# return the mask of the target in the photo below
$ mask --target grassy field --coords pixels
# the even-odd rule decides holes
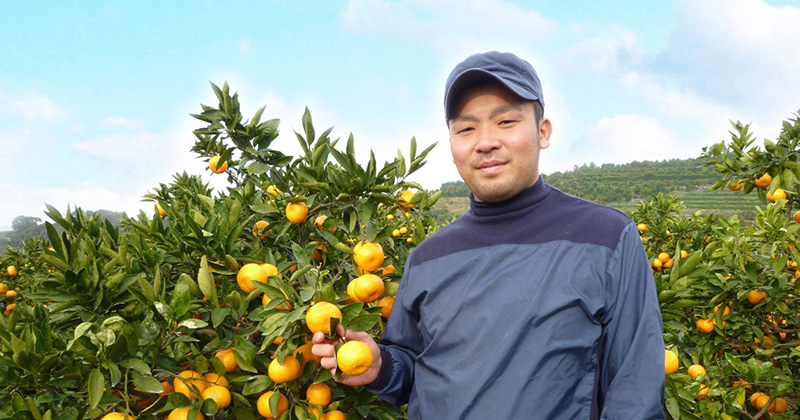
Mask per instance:
[[[676,193],[684,202],[687,214],[692,214],[700,210],[707,214],[716,214],[728,216],[735,214],[744,219],[752,220],[756,214],[755,207],[761,205],[755,192],[745,195],[740,192],[733,192],[726,189],[722,189],[715,191],[699,190],[681,193]],[[469,199],[465,197],[443,197],[437,202],[436,207],[444,206],[452,215],[460,215],[469,208]],[[632,201],[623,203],[611,203],[610,206],[626,212],[633,211],[639,201]]]

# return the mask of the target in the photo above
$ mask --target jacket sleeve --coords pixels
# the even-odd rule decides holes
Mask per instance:
[[[663,419],[664,390],[665,386],[663,328],[654,280],[648,259],[635,225],[631,223],[623,231],[607,271],[605,290],[606,309],[602,321],[604,325],[600,365],[599,398],[602,419]]]
[[[382,364],[378,378],[372,384],[366,385],[366,389],[382,397],[385,401],[397,405],[402,405],[408,403],[414,380],[414,368],[416,359],[423,348],[423,343],[417,322],[417,316],[410,310],[412,306],[407,295],[407,285],[411,283],[411,272],[407,264],[404,276],[395,298],[395,302],[383,336],[379,344],[381,350]]]

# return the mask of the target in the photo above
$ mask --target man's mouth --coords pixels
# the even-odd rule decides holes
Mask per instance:
[[[487,161],[482,163],[478,166],[478,170],[485,174],[492,174],[500,170],[505,166],[506,162],[495,160]]]

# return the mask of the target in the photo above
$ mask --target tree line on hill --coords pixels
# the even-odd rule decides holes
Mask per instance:
[[[14,218],[11,225],[12,231],[4,231],[0,232],[0,255],[2,255],[8,247],[17,248],[22,241],[27,238],[38,237],[47,238],[46,226],[42,219],[38,217],[20,215]],[[95,213],[100,213],[105,219],[110,221],[114,226],[118,225],[121,218],[125,216],[125,212],[115,212],[107,210],[99,210],[95,212],[89,211],[85,212],[89,218]],[[60,232],[60,228],[56,224],[56,229]]]
[[[597,165],[593,163],[576,166],[571,171],[542,174],[545,182],[567,193],[604,204],[624,202],[652,197],[659,193],[671,193],[685,191],[692,191],[713,185],[718,176],[711,167],[704,167],[702,160],[693,158],[656,161],[636,161],[624,164],[607,164]],[[442,197],[468,197],[470,192],[466,185],[461,181],[442,183]]]

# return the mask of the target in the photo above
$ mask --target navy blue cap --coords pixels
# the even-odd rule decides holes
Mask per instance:
[[[450,121],[453,102],[463,88],[489,77],[496,80],[523,99],[531,101],[538,101],[544,109],[544,105],[541,83],[537,74],[531,64],[511,53],[503,53],[494,51],[484,53],[474,54],[455,66],[447,79],[444,102],[446,119]]]

